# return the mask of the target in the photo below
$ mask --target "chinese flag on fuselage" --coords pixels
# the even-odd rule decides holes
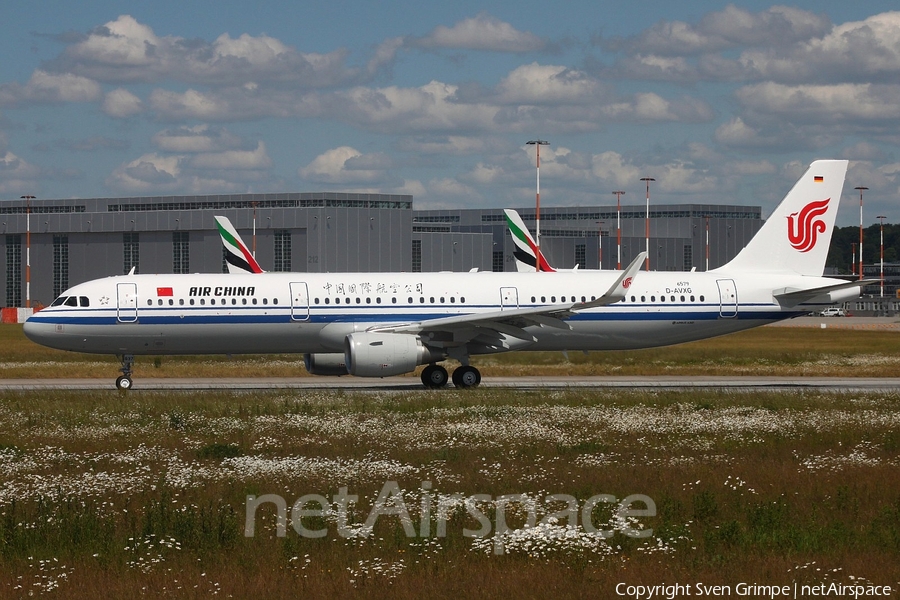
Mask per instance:
[[[173,296],[173,288],[171,287],[158,287],[157,290],[157,296]]]

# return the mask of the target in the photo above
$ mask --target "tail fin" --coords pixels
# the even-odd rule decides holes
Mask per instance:
[[[228,265],[229,273],[262,273],[264,272],[256,261],[231,223],[226,217],[215,216],[216,224],[226,251],[226,261]]]
[[[735,270],[785,272],[794,272],[802,275],[819,276],[823,274],[848,165],[847,160],[821,160],[814,161],[744,249],[731,261],[719,269],[726,271]]]
[[[517,271],[522,272],[544,271],[551,272],[556,271],[545,259],[520,216],[514,209],[504,209],[507,222],[515,247],[514,254],[516,261]]]

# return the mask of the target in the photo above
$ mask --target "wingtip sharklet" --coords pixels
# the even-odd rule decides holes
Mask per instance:
[[[606,293],[595,300],[574,305],[573,309],[577,311],[612,304],[619,301],[625,297],[636,275],[641,268],[647,258],[648,253],[642,250],[622,272]]]

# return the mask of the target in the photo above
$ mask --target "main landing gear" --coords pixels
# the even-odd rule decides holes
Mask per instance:
[[[458,388],[465,389],[477,387],[481,381],[481,373],[474,367],[469,365],[461,366],[454,370],[452,377],[453,384]],[[442,366],[435,364],[429,364],[422,372],[421,379],[426,388],[435,389],[441,388],[447,385],[449,379],[447,370]]]
[[[122,375],[116,379],[116,387],[121,390],[130,390],[134,382],[131,377],[134,360],[134,355],[124,355],[120,357],[120,359],[122,365],[121,369]]]

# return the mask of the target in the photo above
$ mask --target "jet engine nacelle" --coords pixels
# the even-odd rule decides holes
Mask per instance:
[[[347,370],[351,375],[363,377],[383,377],[403,374],[413,371],[418,365],[443,360],[443,355],[430,350],[423,345],[417,336],[404,334],[359,332],[346,336],[344,357],[347,366]]]
[[[306,370],[312,375],[333,376],[340,376],[348,374],[344,353],[314,353],[314,354],[304,354],[304,362]]]

